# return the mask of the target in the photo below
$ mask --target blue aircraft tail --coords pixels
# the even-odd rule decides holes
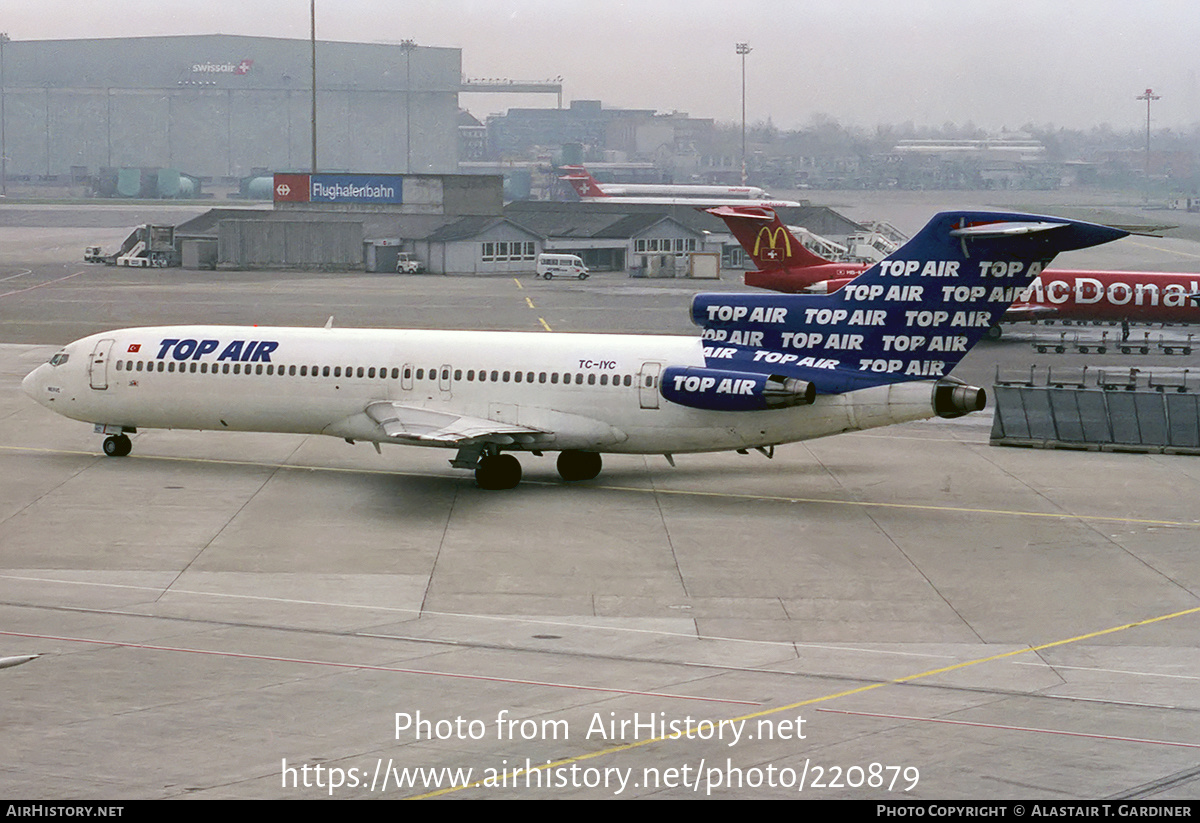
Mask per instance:
[[[699,293],[693,300],[693,321],[704,328],[706,368],[716,372],[755,375],[778,386],[789,380],[812,384],[818,394],[837,394],[877,385],[943,378],[1000,318],[1021,292],[1059,252],[1093,246],[1128,235],[1123,230],[1059,218],[1015,213],[942,212],[895,254],[875,265],[835,294],[813,295]],[[791,391],[794,398],[808,397],[802,386]]]

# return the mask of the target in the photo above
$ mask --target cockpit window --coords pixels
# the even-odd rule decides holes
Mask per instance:
[[[58,352],[49,360],[49,364],[56,367],[64,364],[69,360],[69,355],[64,352]]]

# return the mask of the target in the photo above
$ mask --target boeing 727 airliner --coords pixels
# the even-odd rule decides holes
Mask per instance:
[[[456,448],[452,466],[473,469],[481,488],[513,488],[521,479],[521,465],[511,452],[559,452],[558,469],[565,480],[592,479],[601,469],[601,453],[665,454],[773,448],[777,444],[936,416],[955,417],[984,407],[984,393],[948,376],[951,369],[1058,252],[1104,243],[1127,234],[1121,230],[1053,217],[975,212],[940,213],[906,245],[833,295],[699,294],[691,309],[703,336],[568,334],[497,332],[193,326],[124,329],[89,336],[68,345],[26,377],[22,388],[38,402],[65,417],[93,423],[109,456],[126,456],[138,429],[161,428],[326,434],[348,440]]]

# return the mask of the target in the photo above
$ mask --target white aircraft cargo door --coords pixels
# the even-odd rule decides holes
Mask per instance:
[[[111,339],[101,339],[97,344],[91,356],[89,367],[90,382],[91,388],[98,390],[106,390],[108,386],[107,379],[108,362],[111,349],[115,341]]]
[[[659,408],[658,380],[662,364],[658,362],[645,362],[638,374],[639,400],[642,409],[655,409]]]

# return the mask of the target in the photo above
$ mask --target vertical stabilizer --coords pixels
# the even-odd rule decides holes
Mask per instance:
[[[575,190],[581,199],[590,199],[607,197],[600,185],[590,173],[582,166],[565,166],[561,167],[569,173],[559,178],[568,182]]]
[[[946,212],[936,215],[925,228],[891,256],[874,265],[836,293],[803,295],[763,294],[699,294],[693,300],[693,321],[704,328],[706,365],[812,381],[818,393],[835,394],[876,385],[943,378],[1000,317],[1028,285],[1059,252],[1096,245],[1126,236],[1125,231],[1061,218],[1012,213]]]
[[[723,206],[706,210],[723,220],[738,241],[750,256],[759,270],[766,272],[782,268],[795,269],[826,265],[833,262],[810,251],[790,231],[782,222],[774,210],[758,207]]]

